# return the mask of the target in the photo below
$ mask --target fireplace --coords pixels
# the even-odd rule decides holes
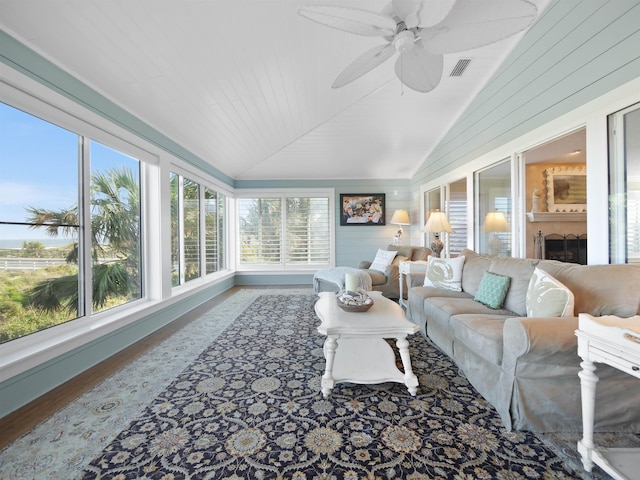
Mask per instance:
[[[587,234],[578,235],[570,234],[566,235],[556,234],[544,235],[544,258],[547,259],[587,265]]]

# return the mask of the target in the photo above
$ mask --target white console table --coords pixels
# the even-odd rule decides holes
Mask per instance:
[[[596,387],[598,380],[595,363],[604,363],[640,379],[640,316],[625,318],[613,316],[594,317],[587,314],[579,314],[579,327],[576,333],[578,340],[578,354],[582,359],[580,375],[581,385],[583,428],[583,436],[577,445],[585,470],[591,472],[594,462],[615,479],[627,480],[640,478],[640,448],[597,448],[593,442],[593,429]]]
[[[399,303],[401,307],[406,308],[406,304],[404,300],[404,291],[405,277],[413,273],[422,273],[426,272],[427,266],[427,261],[404,261],[399,263]],[[406,282],[409,288],[409,282]]]

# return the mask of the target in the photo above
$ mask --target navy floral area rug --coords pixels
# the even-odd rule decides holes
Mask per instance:
[[[313,309],[317,297],[312,294],[271,294],[258,296],[219,336],[121,431],[82,471],[80,478],[111,479],[324,479],[328,480],[439,479],[565,479],[586,478],[578,465],[554,453],[538,436],[527,432],[505,432],[496,413],[459,373],[454,364],[419,334],[410,337],[412,364],[420,383],[416,397],[410,396],[403,384],[389,383],[374,385],[338,384],[326,400],[320,392],[320,379],[324,371],[323,336],[316,331],[319,321]]]

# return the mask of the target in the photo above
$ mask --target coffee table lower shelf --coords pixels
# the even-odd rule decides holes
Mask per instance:
[[[336,384],[345,382],[365,384],[396,382],[405,384],[410,394],[414,396],[417,392],[418,380],[412,369],[407,336],[415,333],[419,330],[418,326],[408,321],[401,307],[396,303],[382,296],[380,292],[368,292],[374,301],[372,307],[365,312],[347,312],[338,307],[334,293],[321,292],[315,306],[315,311],[322,322],[317,331],[327,337],[324,343],[323,350],[326,364],[321,383],[323,397],[327,397]],[[398,368],[394,351],[390,343],[386,339],[394,339],[400,356],[404,373]]]
[[[396,359],[394,351],[386,340],[378,338],[340,338],[337,342],[336,348],[331,347],[336,340],[330,337],[325,340],[324,350],[325,359],[329,359],[330,349],[334,348],[333,368],[329,371],[325,370],[325,374],[322,379],[322,391],[325,397],[337,383],[375,384],[389,382],[404,383],[412,395],[416,394],[418,381],[415,375],[406,376],[396,365]]]

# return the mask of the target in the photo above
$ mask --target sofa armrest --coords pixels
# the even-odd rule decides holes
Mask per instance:
[[[372,263],[371,261],[366,261],[360,261],[357,268],[360,269],[369,269]]]
[[[391,264],[386,266],[384,272],[385,276],[387,280],[386,284],[394,283],[395,285],[399,285],[399,269],[398,265]]]
[[[574,331],[578,328],[578,317],[547,318],[525,317],[511,317],[504,322],[503,333],[503,370],[514,375],[517,369],[519,375],[528,369],[527,365],[537,369],[541,366],[552,369],[556,367],[560,369],[564,366],[579,364],[579,358],[577,354],[577,338]],[[553,375],[552,370],[548,374]]]

